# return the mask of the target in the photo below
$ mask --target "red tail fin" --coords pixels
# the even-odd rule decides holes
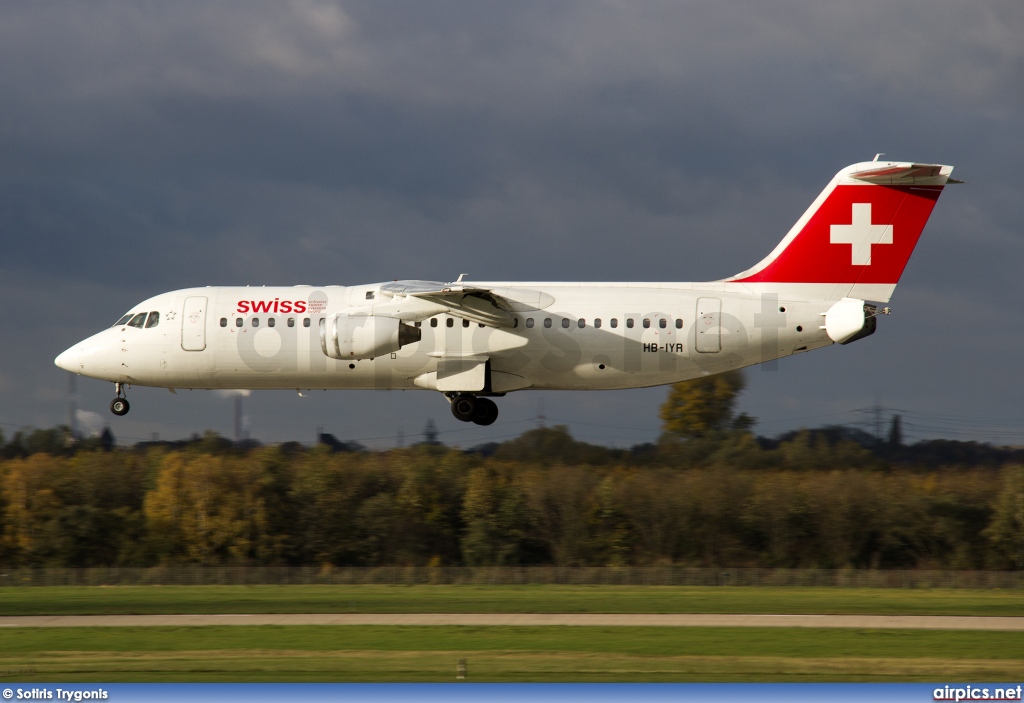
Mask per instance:
[[[771,254],[751,269],[729,279],[736,282],[781,284],[836,284],[829,298],[851,297],[887,301],[903,271],[938,198],[952,171],[950,166],[886,162],[867,162],[851,166],[839,172]]]

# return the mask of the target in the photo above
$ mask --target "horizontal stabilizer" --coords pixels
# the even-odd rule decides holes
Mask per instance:
[[[947,166],[932,164],[901,163],[899,164],[886,164],[878,167],[854,172],[847,174],[850,178],[870,183],[884,185],[944,185],[948,183],[958,183],[962,182],[949,178],[952,168]]]

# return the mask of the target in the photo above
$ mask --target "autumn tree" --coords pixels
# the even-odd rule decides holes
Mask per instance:
[[[54,566],[91,566],[139,563],[144,557],[135,547],[140,541],[142,524],[139,511],[145,488],[141,466],[131,456],[120,454],[112,456],[94,452],[81,452],[71,459],[40,453],[6,463],[1,488],[3,494],[5,551],[17,564]]]
[[[804,429],[792,433],[778,444],[776,460],[783,468],[798,470],[823,470],[878,467],[879,461],[871,451],[837,431],[842,428],[827,428],[813,431]]]
[[[476,459],[456,450],[449,449],[439,444],[424,444],[407,449],[393,451],[388,454],[402,467],[402,482],[397,498],[405,514],[410,516],[409,525],[410,534],[403,536],[403,540],[417,550],[417,563],[436,565],[459,563],[460,557],[460,535],[463,529],[461,510],[467,474]]]
[[[514,466],[496,466],[491,468],[478,467],[472,470],[469,475],[463,501],[462,515],[465,525],[465,534],[462,540],[463,561],[468,565],[501,566],[522,564],[526,555],[525,543],[529,534],[528,512],[526,508],[526,494]]]
[[[935,569],[1024,568],[1024,455],[975,444],[948,442],[921,452],[906,446],[887,464],[873,448],[879,443],[849,428],[833,427],[796,431],[772,441],[756,439],[734,407],[743,379],[727,376],[678,387],[665,407],[666,431],[657,451],[639,461],[634,453],[579,443],[562,427],[536,429],[502,445],[492,457],[429,444],[385,452],[332,453],[327,447],[237,447],[213,435],[193,442],[104,451],[96,444],[59,445],[60,433],[19,433],[10,458],[0,460],[0,567],[32,567],[148,566],[155,563],[335,565],[339,566],[551,564],[561,566],[673,564],[716,567],[919,568]],[[953,467],[925,470],[941,458]]]
[[[735,406],[739,395],[745,387],[745,380],[741,371],[736,370],[677,383],[671,386],[668,397],[661,408],[660,416],[663,422],[664,433],[672,438],[681,439],[701,438],[716,432],[750,429],[754,419],[745,414],[736,414]]]
[[[678,550],[686,531],[686,497],[678,474],[664,469],[657,469],[641,472],[631,472],[620,479],[614,493],[616,507],[626,521],[625,527],[630,540],[634,560],[639,564],[658,563],[672,563],[679,554]]]
[[[994,505],[995,510],[990,524],[983,533],[991,542],[1010,562],[1016,570],[1024,568],[1024,465],[1011,465],[1003,468],[1003,487]]]
[[[525,463],[546,465],[563,464],[581,464],[596,465],[607,464],[621,453],[604,447],[575,440],[565,425],[556,425],[552,427],[543,427],[529,430],[516,438],[502,443],[493,454],[496,459]]]
[[[268,529],[266,489],[272,480],[261,464],[236,458],[174,453],[166,456],[162,464],[156,487],[145,498],[144,509],[151,536],[158,551],[165,561],[184,561],[205,564],[231,563],[236,564],[274,562],[279,545]]]
[[[522,477],[526,489],[527,503],[533,533],[549,554],[551,562],[558,566],[578,566],[593,563],[594,556],[599,553],[596,549],[596,529],[599,523],[596,519],[600,511],[596,489],[599,483],[599,477],[596,472],[581,466],[557,466],[551,468],[526,470]]]
[[[58,460],[46,454],[37,454],[30,457],[9,462],[4,475],[3,488],[5,503],[3,536],[5,551],[17,563],[28,565],[44,565],[51,561],[50,557],[53,547],[59,502],[54,494],[52,480]]]

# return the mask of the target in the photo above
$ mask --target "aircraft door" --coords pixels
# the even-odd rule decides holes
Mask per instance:
[[[181,339],[182,349],[186,351],[203,351],[206,347],[206,315],[208,298],[204,296],[191,296],[185,299],[182,318]]]
[[[702,298],[697,299],[696,313],[694,326],[696,330],[695,350],[700,353],[715,353],[721,351],[721,299],[715,298]]]

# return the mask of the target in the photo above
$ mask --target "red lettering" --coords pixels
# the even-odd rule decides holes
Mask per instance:
[[[277,298],[272,301],[261,301],[249,300],[238,301],[237,306],[237,312],[242,314],[253,313],[268,313],[272,312],[277,313],[306,313],[308,304],[304,301],[288,301]]]

